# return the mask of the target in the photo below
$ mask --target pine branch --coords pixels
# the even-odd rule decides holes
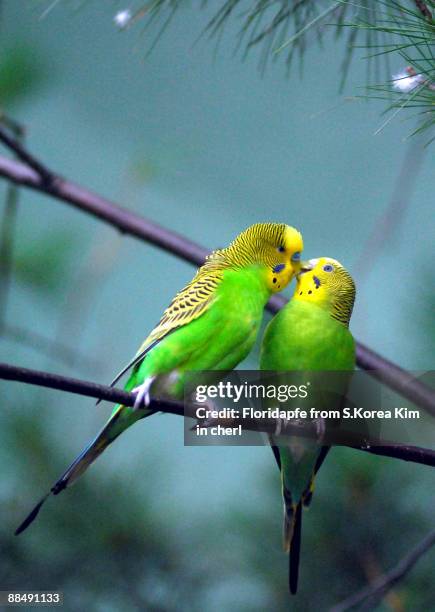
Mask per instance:
[[[253,0],[248,7],[242,0],[225,0],[210,2],[204,1],[202,6],[211,5],[214,11],[199,38],[206,34],[219,42],[229,21],[241,23],[237,37],[236,50],[242,48],[244,58],[255,46],[262,45],[259,67],[263,73],[268,62],[284,54],[288,74],[295,54],[299,55],[301,69],[307,45],[315,40],[321,45],[326,30],[335,34],[336,39],[345,32],[344,25],[349,29],[342,65],[341,92],[346,80],[355,49],[359,47],[378,51],[365,57],[367,64],[367,89],[379,92],[384,86],[387,90],[384,98],[389,104],[386,110],[396,109],[397,113],[403,109],[415,106],[416,100],[425,110],[425,116],[420,120],[418,131],[425,131],[434,126],[433,100],[435,59],[432,51],[434,31],[433,13],[435,8],[434,0],[417,0],[406,2],[399,0],[384,0],[380,3],[373,0],[328,0]],[[182,3],[178,0],[155,0],[146,3],[134,14],[130,11],[120,11],[115,17],[115,22],[122,31],[128,29],[139,21],[144,20],[144,30],[154,23],[161,23],[162,27],[148,47],[147,55],[154,47]],[[427,84],[418,91],[414,92],[415,98],[408,99],[399,94],[400,86],[389,81],[380,86],[379,71],[382,61],[388,79],[391,79],[390,53],[398,54],[421,75],[426,75]],[[376,98],[370,94],[363,97]]]
[[[373,610],[391,589],[410,572],[419,559],[435,545],[435,530],[433,530],[413,549],[404,557],[398,563],[391,571],[375,580],[372,585],[370,585],[338,604],[331,608],[330,612],[346,612],[354,608],[365,601],[366,603],[360,610]]]
[[[0,156],[0,175],[12,182],[35,190],[67,203],[113,226],[122,232],[150,243],[187,261],[196,265],[202,265],[209,250],[178,234],[113,203],[105,198],[61,177],[44,167],[51,177],[49,183],[33,168],[19,162]],[[435,415],[435,391],[413,377],[399,366],[383,357],[358,341],[357,346],[357,362],[359,366],[418,406]],[[269,311],[275,313],[287,303],[282,296],[274,295],[267,305]]]
[[[368,86],[366,98],[381,99],[390,102],[384,112],[391,113],[375,134],[381,131],[405,109],[418,108],[418,126],[410,135],[425,132],[430,136],[426,147],[434,140],[432,136],[435,123],[435,113],[434,109],[435,91],[434,79],[435,59],[433,48],[435,37],[435,24],[432,14],[435,4],[434,0],[423,2],[414,1],[412,6],[400,0],[386,0],[379,5],[384,7],[376,21],[368,17],[359,18],[355,22],[345,24],[353,31],[360,30],[385,36],[385,43],[378,45],[365,45],[369,49],[375,50],[368,58],[387,57],[392,54],[399,55],[403,63],[403,70],[384,83]]]
[[[19,367],[4,363],[0,363],[0,379],[35,385],[95,398],[129,406],[133,406],[136,398],[136,394],[116,388],[45,372]],[[367,440],[361,436],[337,430],[328,432],[327,442],[331,444],[335,443],[347,447],[369,453],[435,467],[435,451],[430,449],[393,443],[381,440],[374,441],[380,446],[374,446],[367,444]],[[192,418],[197,420],[196,413],[198,406],[171,400],[159,400],[152,397],[149,409],[165,413]],[[219,424],[226,426],[242,423],[244,429],[259,432],[276,433],[277,422],[272,419],[262,419],[260,426],[258,420],[244,419],[215,419],[212,425]],[[280,427],[281,435],[293,435],[317,439],[318,432],[315,424],[304,425],[286,422]]]
[[[210,39],[215,38],[218,45],[229,21],[240,24],[235,47],[236,51],[241,49],[244,57],[256,47],[262,46],[259,67],[263,73],[269,61],[276,59],[276,52],[286,50],[285,61],[288,73],[296,51],[299,55],[301,67],[304,54],[309,44],[316,39],[321,46],[325,30],[334,32],[337,39],[343,32],[341,26],[346,15],[356,13],[370,13],[375,21],[379,3],[372,0],[362,0],[358,2],[339,0],[331,5],[331,2],[315,0],[253,0],[250,4],[239,0],[225,0],[209,2],[204,0],[203,5],[212,7],[213,12],[198,38],[208,35]],[[147,3],[134,14],[130,12],[118,27],[125,31],[141,20],[145,21],[145,30],[154,22],[162,23],[161,31],[171,21],[181,2],[169,0],[156,0],[151,3]],[[344,67],[348,68],[353,52],[352,42],[362,33],[356,28],[348,40],[346,47]],[[160,38],[161,30],[152,43],[148,45],[148,54]],[[368,40],[377,39],[369,33]],[[343,70],[343,77],[345,80],[347,70]],[[336,12],[333,18],[327,19]],[[123,16],[125,11],[118,13]]]

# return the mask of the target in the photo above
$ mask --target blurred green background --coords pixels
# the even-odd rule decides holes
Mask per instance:
[[[354,274],[359,291],[351,326],[356,337],[409,370],[424,370],[434,366],[433,209],[434,196],[433,147],[422,153],[422,141],[404,141],[412,122],[404,125],[400,116],[375,137],[384,105],[338,94],[344,42],[325,39],[322,47],[314,43],[305,51],[303,79],[295,68],[287,79],[279,60],[260,75],[256,50],[245,62],[233,54],[238,22],[230,22],[216,54],[215,43],[205,38],[193,45],[213,12],[211,4],[199,11],[195,2],[182,7],[150,56],[144,57],[158,29],[118,31],[112,17],[127,3],[3,0],[0,15],[0,109],[26,127],[28,147],[54,170],[210,248],[225,245],[250,223],[268,220],[288,222],[302,230],[305,240],[305,256],[329,255],[342,261]],[[346,449],[334,449],[321,472],[314,501],[304,520],[300,591],[290,602],[287,590],[287,559],[281,551],[281,507],[279,477],[269,448],[183,447],[183,422],[177,417],[157,416],[127,431],[72,490],[49,502],[35,525],[19,539],[12,536],[16,525],[105,421],[111,406],[50,390],[0,382],[1,412],[0,544],[0,589],[63,589],[66,610],[325,610],[394,565],[432,526],[434,477],[429,468],[381,458]],[[12,277],[0,340],[1,360],[105,383],[129,360],[176,291],[193,276],[191,266],[153,247],[129,238],[58,201],[22,189],[13,237]],[[427,554],[378,609],[383,610],[435,610],[434,553]],[[344,92],[353,97],[366,78],[366,63],[357,52]],[[405,197],[385,226],[382,221],[395,193]],[[256,368],[258,350],[243,365]],[[8,185],[0,183],[2,208]]]

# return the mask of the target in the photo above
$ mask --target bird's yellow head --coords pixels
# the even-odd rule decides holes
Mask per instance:
[[[348,326],[353,308],[356,292],[355,284],[350,274],[337,260],[326,257],[317,258],[301,263],[301,270],[297,276],[297,285],[292,299],[311,302],[328,310],[333,318]]]
[[[215,264],[233,268],[241,268],[254,265],[258,265],[262,270],[268,290],[273,293],[284,289],[290,281],[300,270],[303,242],[301,234],[294,228],[285,224],[271,223],[258,223],[251,226],[237,236],[230,246],[225,249],[215,251],[207,258],[211,265]]]

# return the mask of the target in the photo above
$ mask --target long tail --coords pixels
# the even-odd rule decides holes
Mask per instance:
[[[283,540],[285,552],[289,553],[289,587],[291,594],[296,594],[298,585],[299,567],[301,542],[302,520],[302,501],[296,504],[292,503],[290,492],[284,488],[283,492],[284,502],[284,527]]]
[[[302,504],[298,503],[294,516],[293,533],[289,555],[289,586],[291,594],[297,594],[299,569],[301,541],[302,523]]]
[[[316,474],[322,465],[330,449],[328,446],[323,446],[320,451],[315,464],[312,475],[307,487],[299,501],[293,501],[291,493],[282,482],[282,492],[284,504],[284,548],[285,552],[289,553],[289,589],[292,594],[296,594],[298,585],[300,555],[302,527],[302,518],[303,508],[309,506],[311,502],[314,490],[314,482]],[[272,446],[276,461],[282,473],[281,458],[278,447]]]
[[[42,506],[46,500],[51,494],[57,495],[74,482],[102,453],[123,431],[144,415],[138,411],[134,413],[131,409],[120,405],[114,411],[109,420],[95,438],[82,452],[73,462],[45,496],[37,504],[15,531],[15,535],[22,533],[36,518]]]

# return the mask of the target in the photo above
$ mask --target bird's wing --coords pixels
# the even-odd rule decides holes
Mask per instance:
[[[198,318],[206,312],[215,298],[216,290],[222,279],[222,272],[218,270],[206,273],[200,269],[191,282],[178,292],[164,312],[162,318],[143,343],[134,357],[114,378],[110,386],[115,385],[124,374],[131,368],[140,364],[146,355],[150,351],[170,333]]]
[[[268,437],[269,443],[279,470],[281,471],[281,459],[278,446],[272,435],[268,435]]]

